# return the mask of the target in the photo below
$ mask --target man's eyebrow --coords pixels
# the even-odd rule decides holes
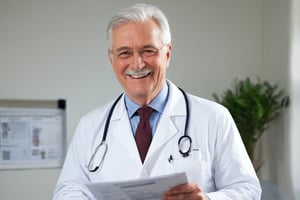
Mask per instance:
[[[118,48],[115,50],[118,52],[125,50],[132,50],[132,48],[127,46],[123,46]],[[149,45],[145,45],[138,49],[152,48],[157,48],[152,45],[148,44]]]
[[[157,48],[155,46],[151,45],[145,45],[141,48],[143,49],[144,48]]]
[[[122,46],[124,47],[120,47],[115,50],[118,52],[125,50],[131,50],[131,48],[127,46]]]

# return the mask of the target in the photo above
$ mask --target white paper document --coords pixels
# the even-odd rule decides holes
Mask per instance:
[[[172,187],[181,184],[188,183],[186,173],[182,172],[184,173],[179,173],[168,175],[131,180],[127,181],[97,183],[87,184],[87,186],[94,196],[99,200],[161,200],[163,193]]]
[[[63,159],[63,139],[64,135],[63,114],[63,110],[56,108],[18,108],[0,107],[0,169],[20,169],[25,168],[56,167],[60,167]]]

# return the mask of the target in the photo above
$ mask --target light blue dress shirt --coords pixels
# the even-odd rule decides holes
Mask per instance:
[[[152,135],[154,136],[160,117],[164,109],[168,99],[169,88],[167,83],[165,83],[163,88],[159,93],[148,105],[149,106],[154,109],[150,117],[150,124],[152,131]],[[139,117],[137,113],[136,112],[137,110],[140,106],[134,102],[126,95],[125,96],[125,103],[127,110],[128,116],[130,120],[132,131],[134,135],[139,121]]]

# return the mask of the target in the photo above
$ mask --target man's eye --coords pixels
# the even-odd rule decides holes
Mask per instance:
[[[156,54],[157,50],[155,49],[143,49],[142,52],[143,55],[146,56],[152,56]]]
[[[121,51],[123,52],[119,52],[118,57],[121,58],[127,58],[133,54],[129,51]]]

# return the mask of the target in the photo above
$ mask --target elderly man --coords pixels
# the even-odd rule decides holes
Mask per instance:
[[[160,9],[152,5],[138,4],[122,10],[113,17],[108,26],[108,55],[116,77],[124,89],[124,93],[115,100],[84,116],[78,126],[71,144],[59,179],[55,190],[54,199],[94,199],[85,184],[100,182],[128,180],[182,172],[186,172],[188,179],[188,183],[175,186],[164,193],[161,199],[197,199],[201,200],[214,199],[222,200],[231,199],[259,200],[261,193],[260,185],[255,172],[246,152],[238,131],[230,114],[224,107],[216,103],[186,93],[177,87],[170,81],[166,79],[166,71],[170,62],[172,49],[170,29],[167,19]],[[180,140],[183,135],[188,149],[178,148]]]

